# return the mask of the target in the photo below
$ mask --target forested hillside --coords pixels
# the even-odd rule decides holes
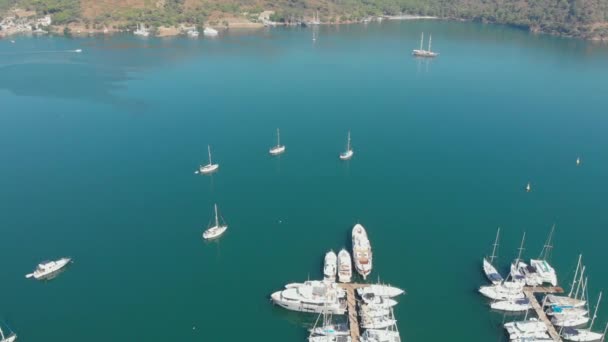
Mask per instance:
[[[310,17],[318,11],[323,22],[352,22],[371,15],[394,15],[403,13],[438,16],[444,18],[476,20],[487,22],[514,25],[540,32],[578,37],[599,39],[608,37],[608,0],[15,0],[0,0],[0,11],[16,7],[28,10],[34,10],[40,14],[51,14],[56,24],[65,24],[71,22],[80,22],[89,25],[114,25],[129,26],[142,21],[154,26],[173,25],[180,23],[202,24],[213,20],[221,22],[222,15],[243,17],[252,21],[257,20],[258,14],[265,10],[274,10],[273,20],[281,22],[299,21]]]

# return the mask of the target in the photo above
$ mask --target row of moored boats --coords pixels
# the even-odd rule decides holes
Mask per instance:
[[[531,299],[524,294],[525,287],[532,290],[540,286],[549,286],[556,287],[558,282],[555,270],[549,263],[548,259],[552,250],[552,240],[555,227],[552,227],[546,242],[538,259],[531,259],[529,263],[525,263],[522,258],[525,240],[525,233],[522,239],[517,258],[510,264],[508,276],[504,279],[495,266],[494,262],[497,256],[500,234],[500,228],[498,229],[493,247],[492,256],[483,258],[483,272],[492,284],[480,287],[479,292],[486,297],[492,300],[490,307],[494,310],[509,312],[526,312],[524,320],[520,321],[509,322],[504,325],[511,341],[532,342],[553,341],[549,334],[549,327],[543,321],[536,318],[528,318],[528,312],[534,307]],[[601,299],[602,293],[599,294],[593,315],[589,315],[590,311],[587,278],[581,256],[580,255],[570,290],[567,295],[552,294],[546,294],[542,300],[541,307],[562,339],[569,341],[603,341],[608,327],[608,323],[602,334],[592,331]]]

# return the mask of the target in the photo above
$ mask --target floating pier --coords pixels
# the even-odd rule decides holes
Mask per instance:
[[[358,288],[362,288],[370,285],[368,284],[346,283],[338,283],[339,286],[346,291],[347,309],[347,313],[349,320],[349,327],[351,339],[352,342],[359,342],[360,338],[360,326],[358,321],[357,302],[355,291]]]
[[[523,291],[525,295],[529,300],[539,319],[541,321],[546,325],[548,332],[553,341],[561,342],[562,340],[559,334],[547,316],[542,307],[539,303],[535,296],[536,293],[545,294],[564,293],[564,290],[560,287],[525,287]]]

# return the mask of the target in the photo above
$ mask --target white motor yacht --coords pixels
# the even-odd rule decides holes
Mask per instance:
[[[365,279],[371,273],[372,267],[372,251],[371,247],[365,228],[360,224],[356,224],[353,229],[352,232],[353,257],[356,269],[359,274]]]
[[[218,213],[217,204],[214,205],[214,210],[215,216],[214,225],[205,230],[202,235],[204,239],[209,240],[218,238],[225,233],[228,227],[225,223],[221,223],[219,217]]]
[[[372,285],[358,288],[357,293],[361,296],[368,294],[372,294],[376,296],[383,297],[396,297],[405,293],[404,291],[396,287],[391,286],[387,285],[373,284]]]
[[[351,282],[352,278],[352,261],[349,253],[346,249],[342,249],[338,254],[338,280],[343,283],[347,283]]]
[[[351,143],[350,130],[348,133],[347,139],[347,143],[345,152],[341,153],[339,157],[342,160],[347,160],[351,159],[354,153],[354,152],[351,147]]]
[[[17,340],[17,335],[14,333],[10,333],[9,335],[5,335],[4,332],[0,326],[0,342],[13,342]]]
[[[46,279],[54,275],[68,265],[73,259],[65,257],[55,261],[44,261],[39,264],[33,273],[28,274],[24,277],[29,278],[34,278],[38,280]]]
[[[277,129],[277,145],[273,147],[269,150],[269,153],[274,156],[279,155],[285,152],[286,148],[285,145],[281,145],[280,142],[280,131],[278,127]]]
[[[528,298],[523,299],[509,300],[501,301],[497,301],[490,304],[491,308],[495,310],[511,312],[517,312],[526,311],[531,309],[531,304]]]
[[[209,162],[207,165],[203,165],[199,166],[199,169],[194,173],[208,174],[212,173],[218,170],[219,168],[219,164],[214,164],[212,163],[210,145],[208,145],[208,154]]]
[[[288,284],[284,290],[275,292],[271,296],[271,300],[276,304],[289,310],[304,312],[322,313],[325,312],[329,314],[344,314],[346,310],[345,302],[341,299],[345,296],[344,290],[340,289],[335,283],[329,283],[322,281],[308,281],[304,283],[296,283]]]
[[[330,251],[326,253],[324,260],[324,267],[323,272],[324,274],[324,278],[326,281],[335,282],[336,278],[337,268],[337,257],[334,251],[330,249]]]

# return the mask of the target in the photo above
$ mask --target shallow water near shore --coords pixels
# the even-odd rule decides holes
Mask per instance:
[[[539,35],[501,26],[435,21],[392,21],[379,24],[310,28],[279,28],[250,32],[230,32],[217,39],[140,39],[128,36],[69,39],[57,37],[17,38],[15,43],[0,40],[0,242],[3,247],[0,288],[0,318],[25,341],[241,341],[245,340],[304,341],[315,316],[290,312],[270,305],[269,294],[290,282],[321,278],[324,252],[350,246],[350,228],[359,221],[367,228],[375,255],[372,277],[407,290],[395,311],[403,341],[506,341],[500,323],[511,318],[490,311],[488,304],[475,290],[486,282],[480,271],[482,255],[490,253],[497,226],[503,228],[499,262],[504,274],[524,231],[528,232],[525,258],[537,257],[552,224],[557,224],[552,262],[562,285],[568,288],[579,252],[584,255],[593,303],[600,289],[608,289],[608,275],[605,271],[608,179],[607,90],[608,48],[587,42]],[[47,283],[24,278],[39,261],[70,256],[76,261],[57,278]],[[220,240],[206,243],[201,238],[216,202],[230,229]],[[441,54],[435,60],[418,60],[409,55],[418,46],[421,32],[433,34],[433,48]],[[205,161],[208,143],[221,170],[212,176],[193,175],[197,165]],[[288,151],[277,159],[268,156],[278,126]],[[352,131],[353,159],[342,163],[337,156],[345,148],[347,131]],[[596,322],[598,330],[608,319],[608,303]],[[533,191],[523,191],[529,181]]]

